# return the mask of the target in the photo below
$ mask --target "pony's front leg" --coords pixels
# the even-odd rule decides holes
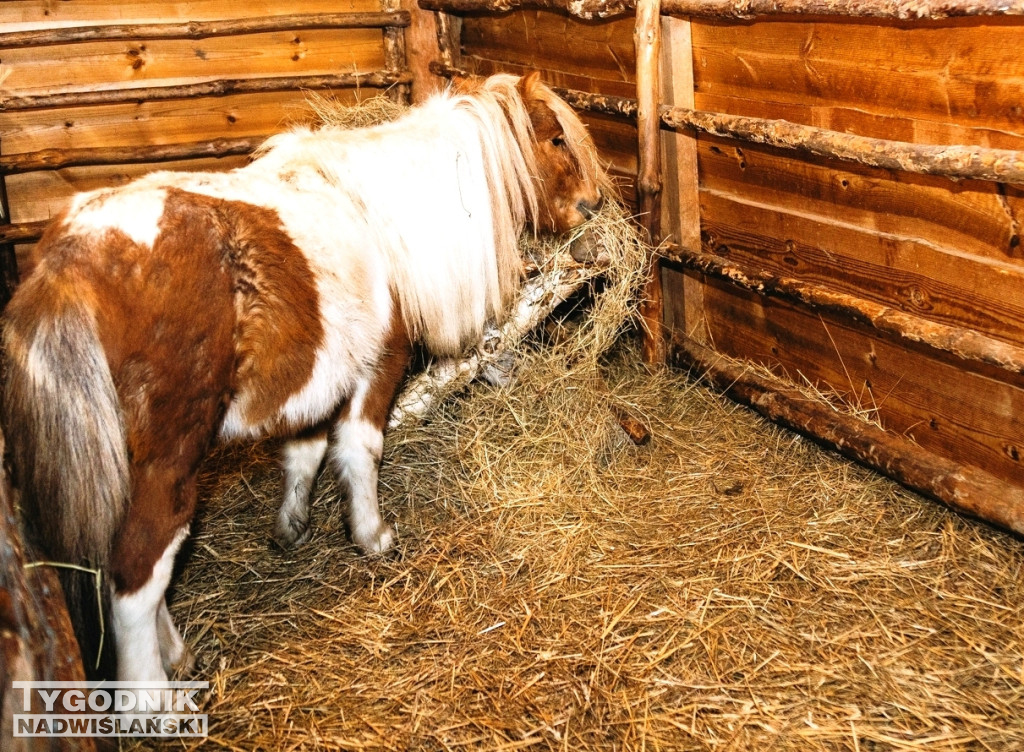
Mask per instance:
[[[383,428],[364,418],[359,409],[364,402],[365,387],[358,389],[352,400],[352,409],[346,412],[335,426],[331,450],[333,466],[340,485],[347,486],[349,493],[349,522],[352,539],[367,554],[379,554],[385,552],[393,545],[394,531],[383,521],[379,512],[377,496],[378,471],[383,449]]]
[[[334,427],[331,446],[331,459],[339,484],[348,488],[350,498],[349,517],[350,531],[353,541],[367,554],[381,554],[394,544],[394,531],[381,519],[377,496],[378,472],[383,450],[383,433],[395,394],[403,378],[411,356],[411,348],[405,328],[397,318],[381,358],[371,378],[359,382]]]
[[[284,474],[284,493],[274,530],[274,539],[284,549],[296,548],[306,543],[311,535],[309,498],[327,447],[327,429],[323,428],[287,442],[282,451],[282,462]]]

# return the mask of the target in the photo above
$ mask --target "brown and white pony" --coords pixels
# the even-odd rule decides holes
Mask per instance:
[[[499,318],[522,279],[516,239],[527,225],[540,232],[561,232],[580,224],[597,206],[608,183],[586,129],[570,109],[532,74],[520,78],[504,74],[432,98],[395,121],[364,129],[300,128],[271,138],[249,165],[220,174],[158,172],[123,186],[79,194],[39,241],[33,271],[16,291],[5,313],[3,420],[28,522],[53,559],[103,569],[110,584],[110,612],[120,681],[157,681],[191,663],[191,655],[168,614],[165,597],[177,551],[188,533],[196,505],[196,469],[213,441],[276,435],[285,436],[283,500],[273,535],[286,548],[309,539],[309,494],[326,453],[341,485],[349,490],[351,539],[367,554],[388,551],[394,536],[377,509],[377,479],[386,417],[416,341],[438,355],[454,354],[479,337],[486,322]]]

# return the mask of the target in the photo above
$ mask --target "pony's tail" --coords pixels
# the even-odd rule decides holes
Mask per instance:
[[[87,303],[67,295],[35,276],[21,284],[7,307],[3,329],[4,385],[2,399],[2,415],[10,460],[28,532],[41,554],[59,565],[66,598],[80,639],[99,632],[84,614],[103,604],[90,604],[93,582],[68,569],[66,565],[104,571],[109,563],[113,539],[124,518],[130,491],[129,463],[123,414],[106,356],[98,336],[95,317]]]

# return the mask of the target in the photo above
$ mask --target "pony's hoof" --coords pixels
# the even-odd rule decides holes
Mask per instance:
[[[355,541],[361,550],[368,555],[380,555],[385,553],[394,546],[395,536],[393,529],[389,526],[385,524],[381,524],[376,533],[368,536],[359,536]]]
[[[196,657],[194,653],[186,647],[181,654],[175,657],[165,668],[166,673],[173,678],[184,678],[193,675],[196,667]]]
[[[312,533],[312,526],[307,522],[288,518],[286,522],[278,521],[274,531],[274,540],[280,548],[286,551],[296,549],[304,545],[310,540]]]

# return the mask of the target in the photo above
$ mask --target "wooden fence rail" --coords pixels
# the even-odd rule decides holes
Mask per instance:
[[[661,13],[668,16],[728,19],[748,19],[763,16],[806,15],[858,18],[897,19],[940,19],[953,17],[982,16],[1024,15],[1024,0],[938,0],[931,2],[916,0],[661,0]],[[586,20],[615,17],[634,13],[638,0],[419,0],[420,8],[450,13],[500,13],[520,9],[533,9],[559,11]]]
[[[174,39],[204,39],[210,37],[305,29],[339,29],[409,27],[412,18],[408,11],[340,13],[328,14],[302,14],[196,22],[137,24],[115,24],[45,29],[0,33],[0,49],[100,41]]]

